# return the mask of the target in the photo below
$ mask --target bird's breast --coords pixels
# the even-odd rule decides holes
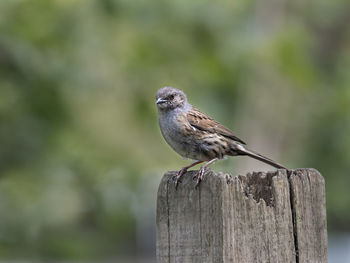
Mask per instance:
[[[194,130],[188,122],[184,113],[177,113],[173,114],[171,113],[167,113],[169,114],[159,115],[159,123],[162,134],[167,143],[179,154],[183,157],[198,160],[198,153],[197,155],[198,150],[196,149],[197,145],[193,135]]]

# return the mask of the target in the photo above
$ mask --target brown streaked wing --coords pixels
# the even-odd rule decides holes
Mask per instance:
[[[216,133],[236,141],[242,143],[242,144],[246,144],[246,143],[234,135],[231,130],[230,130],[205,114],[198,110],[199,109],[192,108],[192,110],[187,113],[187,120],[189,121],[190,125],[200,130],[206,131],[212,133]]]

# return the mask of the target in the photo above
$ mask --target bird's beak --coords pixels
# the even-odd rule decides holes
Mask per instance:
[[[166,100],[161,98],[159,98],[156,100],[156,104],[161,104],[166,102]]]

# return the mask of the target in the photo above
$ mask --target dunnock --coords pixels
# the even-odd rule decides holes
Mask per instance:
[[[196,188],[202,179],[206,168],[211,164],[227,155],[231,156],[246,155],[278,168],[286,169],[285,167],[266,157],[248,149],[245,146],[245,142],[237,137],[227,128],[189,104],[186,96],[183,91],[170,87],[165,87],[158,90],[156,97],[156,102],[158,110],[159,123],[162,134],[169,145],[179,154],[183,157],[193,159],[193,163],[181,169],[178,173],[175,179],[176,188],[182,175],[190,168],[203,162],[208,162],[200,168],[197,177]]]

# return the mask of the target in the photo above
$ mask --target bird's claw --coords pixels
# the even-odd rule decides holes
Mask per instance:
[[[200,183],[203,179],[205,173],[206,167],[201,167],[199,171],[198,172],[197,176],[193,177],[198,179],[197,180],[195,187],[197,189],[199,187]]]
[[[186,173],[187,169],[186,168],[182,168],[182,169],[178,171],[177,175],[174,177],[175,184],[175,188],[177,191],[178,184],[182,181],[180,180],[183,174]]]

